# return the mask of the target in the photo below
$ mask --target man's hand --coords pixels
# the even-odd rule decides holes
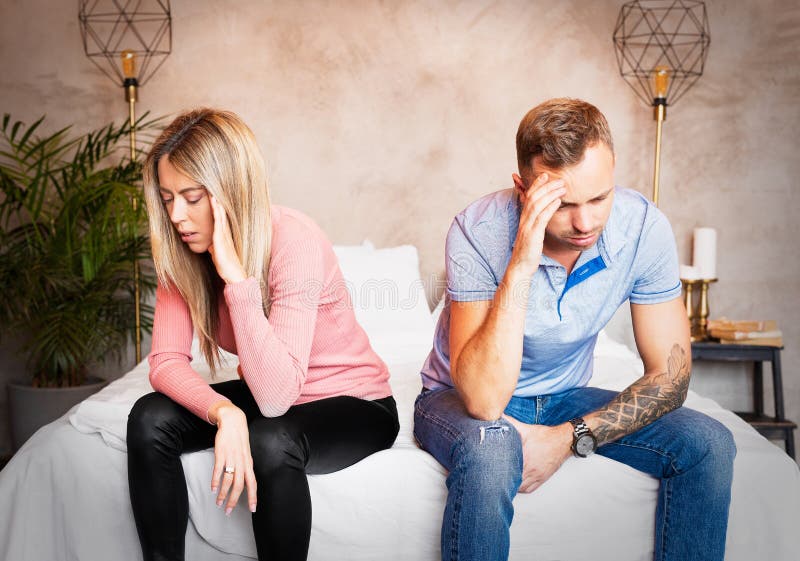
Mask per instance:
[[[571,453],[571,446],[573,429],[569,422],[555,426],[535,425],[523,423],[509,416],[503,415],[504,419],[508,421],[518,432],[522,440],[523,456],[523,465],[522,482],[518,491],[525,493],[533,492],[553,475]]]
[[[519,227],[508,267],[523,267],[525,271],[532,275],[538,268],[542,255],[545,230],[551,218],[561,204],[561,198],[566,192],[563,179],[548,181],[549,177],[548,173],[543,173],[538,176],[527,190],[523,191],[519,188],[523,181],[520,176],[514,174],[513,179],[518,188],[522,205]]]
[[[224,208],[215,197],[210,196],[214,222],[214,229],[212,239],[212,244],[208,249],[218,273],[227,284],[238,282],[246,279],[247,275],[235,250],[231,233]]]

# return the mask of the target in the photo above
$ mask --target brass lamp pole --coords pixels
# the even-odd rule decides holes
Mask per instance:
[[[125,99],[129,103],[130,133],[130,141],[131,159],[133,162],[136,158],[135,145],[136,147],[135,132],[135,104],[137,100],[137,91],[138,83],[136,75],[136,69],[137,56],[134,51],[126,49],[120,55],[124,77]]]
[[[124,78],[125,98],[129,106],[130,146],[130,154],[131,162],[136,161],[136,133],[135,104],[137,100],[137,91],[138,83],[136,75],[136,69],[137,56],[134,51],[126,49],[120,54]],[[133,268],[134,280],[135,326],[135,353],[136,363],[140,362],[142,357],[141,346],[141,294],[139,278],[140,269],[138,259],[135,259]],[[138,210],[138,201],[135,197],[131,200],[134,211]]]
[[[655,157],[654,166],[653,193],[653,202],[658,207],[659,194],[660,159],[662,128],[663,122],[666,118],[667,96],[669,77],[669,68],[665,66],[657,66],[654,73],[655,95],[653,100],[654,114],[654,118],[657,124],[656,129]]]

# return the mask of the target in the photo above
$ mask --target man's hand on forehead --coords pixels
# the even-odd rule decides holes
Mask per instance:
[[[544,194],[564,187],[565,183],[562,178],[552,179],[548,172],[542,172],[532,180],[531,184],[524,188],[519,188],[522,203],[529,197],[533,197],[538,192],[540,197]],[[521,178],[517,186],[524,185],[524,179]]]

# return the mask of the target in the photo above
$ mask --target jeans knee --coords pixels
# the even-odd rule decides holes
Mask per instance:
[[[306,460],[302,444],[297,440],[303,440],[285,427],[271,421],[266,427],[257,422],[250,425],[250,446],[255,472],[263,476],[273,471],[288,467],[304,469]]]
[[[713,434],[708,443],[708,455],[714,458],[716,462],[732,467],[733,462],[737,452],[736,446],[733,435],[730,430],[719,422],[715,422],[716,426],[714,427]]]
[[[487,423],[474,428],[474,434],[464,434],[456,444],[454,454],[454,468],[463,471],[465,475],[479,479],[482,487],[488,491],[492,487],[504,489],[508,487],[514,488],[518,487],[522,470],[522,446],[519,434],[505,420],[492,423]]]
[[[733,461],[736,454],[736,445],[731,431],[717,420],[705,416],[702,420],[689,428],[683,436],[683,456],[679,461],[687,466],[699,467],[720,481],[732,478]],[[686,469],[679,469],[680,473]]]

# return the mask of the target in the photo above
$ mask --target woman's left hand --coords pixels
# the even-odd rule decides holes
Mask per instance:
[[[257,483],[254,472],[249,440],[249,429],[246,417],[240,409],[231,403],[222,401],[216,404],[209,410],[208,419],[218,425],[218,430],[215,438],[214,451],[215,458],[211,484],[212,492],[218,493],[216,504],[221,508],[225,503],[225,513],[230,515],[243,491],[246,487],[249,510],[255,513],[257,504]]]
[[[227,216],[224,209],[214,196],[209,194],[214,220],[214,229],[212,239],[212,244],[208,249],[218,273],[223,280],[228,284],[239,282],[246,279],[247,275],[235,250],[231,232],[227,220]]]

